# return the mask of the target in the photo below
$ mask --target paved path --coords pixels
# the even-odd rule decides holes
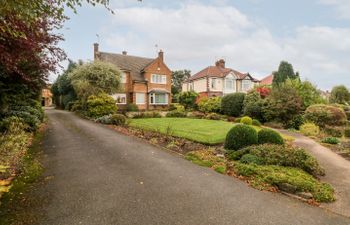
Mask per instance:
[[[126,225],[131,224],[154,225],[194,225],[221,224],[240,225],[297,225],[301,224],[310,225],[327,225],[350,224],[350,219],[330,212],[323,209],[311,206],[280,194],[259,191],[249,187],[243,182],[231,177],[219,174],[207,168],[197,166],[175,154],[157,148],[135,138],[122,135],[108,128],[80,118],[69,112],[53,110],[47,110],[49,125],[43,145],[45,150],[47,171],[46,175],[54,177],[40,191],[44,194],[49,193],[50,201],[44,206],[46,218],[40,224],[61,225],[73,225],[77,224],[92,225]]]
[[[300,147],[304,148],[310,152],[313,156],[317,158],[322,167],[324,167],[326,172],[326,176],[320,179],[331,184],[336,190],[337,199],[334,203],[326,204],[321,205],[330,210],[345,216],[350,217],[350,161],[347,160],[331,150],[321,145],[315,141],[309,138],[297,133],[281,130],[278,131],[285,134],[295,137],[295,144]]]

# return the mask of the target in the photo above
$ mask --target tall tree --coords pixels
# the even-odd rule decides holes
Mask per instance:
[[[177,71],[173,71],[172,74],[172,86],[171,90],[173,95],[175,95],[181,92],[183,82],[188,79],[191,75],[191,71],[189,70],[179,70]]]
[[[277,71],[273,73],[274,77],[273,80],[273,84],[274,86],[278,85],[277,86],[283,83],[288,79],[299,79],[299,73],[297,72],[295,73],[292,65],[286,61],[282,61],[279,66],[278,71]]]
[[[349,91],[346,86],[342,85],[338,85],[340,86],[336,86],[332,89],[330,97],[330,102],[332,103],[345,104],[350,103],[350,95]]]

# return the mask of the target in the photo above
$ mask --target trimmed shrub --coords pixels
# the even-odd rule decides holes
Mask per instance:
[[[222,117],[218,114],[214,113],[209,113],[208,116],[207,114],[205,118],[211,120],[220,120],[221,118]]]
[[[329,137],[322,139],[322,143],[325,143],[335,145],[340,143],[340,141],[335,137]]]
[[[210,98],[201,98],[198,103],[198,110],[202,112],[209,113],[219,113],[221,110],[221,97],[212,97]]]
[[[126,110],[128,112],[138,112],[139,110],[137,105],[133,103],[129,103],[128,105],[127,103]]]
[[[88,116],[92,118],[97,118],[106,115],[112,114],[116,112],[117,111],[117,107],[114,99],[109,95],[105,93],[101,93],[97,95],[93,95],[89,97],[88,96],[87,105],[87,116]]]
[[[259,158],[260,163],[264,165],[273,165],[289,167],[294,167],[299,168],[315,176],[320,175],[324,175],[324,170],[320,166],[315,158],[307,153],[304,149],[300,148],[296,148],[289,146],[284,145],[268,144],[264,144],[262,145],[250,146],[234,152],[228,154],[228,158],[231,160],[240,160],[244,155],[248,154],[253,155]]]
[[[185,107],[182,105],[178,103],[172,103],[171,105],[170,103],[169,110],[170,111],[175,111],[173,110],[182,111],[184,112],[185,111]]]
[[[241,118],[240,123],[248,125],[252,125],[253,121],[252,118],[249,117],[249,116],[245,116]]]
[[[339,138],[343,136],[343,128],[341,127],[325,126],[323,130],[324,130],[325,133],[331,136],[335,137],[339,137]]]
[[[346,137],[348,137],[349,139],[350,135],[350,127],[346,127],[344,131],[345,138]]]
[[[187,117],[187,113],[182,111],[174,110],[176,111],[171,111],[166,114],[166,117],[178,117],[180,118]]]
[[[263,128],[258,133],[258,143],[261,144],[269,143],[272,144],[276,144],[283,145],[284,143],[284,141],[281,135],[277,132],[271,129]]]
[[[125,125],[126,123],[126,117],[124,115],[120,114],[112,114],[110,117],[111,124],[116,125]]]
[[[221,103],[221,110],[225,115],[238,117],[239,116],[240,116],[242,112],[245,95],[244,93],[232,93],[234,94],[230,94],[223,97]]]
[[[260,94],[256,91],[253,91],[249,93],[245,97],[243,105],[243,114],[259,120],[261,121],[265,121],[264,118],[264,113],[263,109],[264,103],[265,101],[261,98]]]
[[[323,127],[327,125],[332,126],[341,126],[346,124],[346,115],[343,109],[334,106],[321,104],[317,104],[319,105],[313,105],[307,108],[305,112],[305,120],[310,121],[316,124],[321,127]]]
[[[262,127],[260,126],[262,125],[259,120],[255,119],[253,119],[252,124],[253,125],[258,127]]]
[[[162,117],[160,113],[158,112],[152,111],[154,112],[141,112],[137,114],[133,115],[133,119],[144,118],[160,118]]]
[[[318,135],[320,131],[319,126],[315,125],[317,124],[311,123],[307,123],[303,124],[300,128],[300,132],[305,135],[308,136],[316,136]]]
[[[297,115],[295,116],[287,123],[286,127],[290,129],[292,128],[293,129],[299,130],[301,125],[305,123],[304,117],[301,115]]]
[[[241,122],[241,118],[237,118],[233,121],[236,123],[240,123]]]
[[[239,125],[234,126],[227,134],[224,147],[229,150],[237,150],[243,148],[247,146],[253,145],[258,143],[258,136],[257,132],[254,128],[247,125],[241,124],[237,124]]]

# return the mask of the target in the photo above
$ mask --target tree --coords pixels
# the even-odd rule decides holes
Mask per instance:
[[[245,94],[243,93],[235,93],[226,95],[222,98],[221,105],[221,110],[223,113],[224,114],[229,116],[233,116],[237,117],[241,115],[243,108],[243,103],[245,98]]]
[[[78,98],[84,104],[89,96],[93,95],[97,95],[103,92],[109,94],[113,94],[117,92],[120,88],[120,70],[112,64],[103,62],[96,61],[91,63],[84,64],[79,66],[71,72],[68,76],[71,81],[71,83]]]
[[[198,95],[196,92],[192,91],[187,91],[189,92],[181,92],[178,96],[178,102],[182,105],[187,109],[193,109],[197,107],[196,102]]]
[[[282,61],[279,66],[278,71],[277,71],[273,73],[274,77],[273,78],[273,86],[279,85],[285,82],[288,78],[291,79],[299,79],[299,72],[295,73],[292,65],[289,63],[285,61]]]
[[[285,81],[285,85],[288,85],[294,88],[297,92],[298,96],[300,96],[302,100],[303,106],[304,110],[305,109],[311,105],[325,103],[325,101],[322,97],[319,90],[317,90],[316,86],[314,86],[311,82],[307,81],[300,81],[300,79],[296,79],[292,80],[293,79],[288,79]]]
[[[173,71],[172,74],[172,84],[171,91],[173,96],[174,96],[179,93],[180,93],[182,89],[182,85],[184,81],[188,79],[191,75],[191,71],[189,70],[179,70],[177,71]]]
[[[255,91],[251,91],[253,92],[248,93],[245,98],[243,104],[243,114],[247,116],[249,116],[260,121],[260,122],[264,122],[265,121],[263,113],[263,109],[264,101],[261,96],[259,92]]]
[[[346,104],[350,102],[350,95],[349,91],[346,86],[342,85],[338,85],[340,86],[336,86],[332,89],[330,97],[330,101],[331,103]]]

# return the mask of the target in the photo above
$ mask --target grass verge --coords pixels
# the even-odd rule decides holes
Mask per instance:
[[[41,176],[43,172],[43,168],[40,162],[41,146],[41,141],[43,137],[44,127],[33,136],[32,145],[28,149],[25,155],[23,156],[20,173],[12,182],[9,192],[4,193],[1,199],[0,212],[0,225],[25,224],[33,224],[37,220],[37,216],[35,213],[31,213],[31,211],[35,206],[36,204],[40,204],[40,199],[35,199],[29,194]]]

